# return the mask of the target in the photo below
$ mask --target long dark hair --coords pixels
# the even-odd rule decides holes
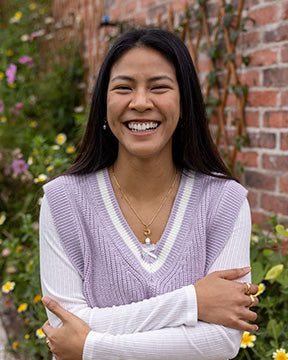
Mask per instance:
[[[228,178],[233,178],[223,162],[211,137],[205,112],[205,107],[197,75],[190,55],[184,43],[175,35],[170,32],[153,28],[134,29],[118,38],[106,56],[100,70],[93,95],[88,124],[75,161],[65,174],[87,174],[112,165],[116,160],[118,153],[118,141],[109,128],[104,131],[103,126],[106,114],[107,100],[107,90],[112,66],[125,52],[136,47],[147,47],[159,51],[175,68],[180,91],[182,119],[178,123],[172,139],[172,152],[173,160],[177,168],[195,171],[210,175],[221,174]]]

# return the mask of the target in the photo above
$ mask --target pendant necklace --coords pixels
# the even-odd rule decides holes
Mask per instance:
[[[112,174],[116,184],[127,203],[138,219],[142,224],[144,228],[143,234],[145,235],[145,245],[149,247],[150,250],[145,251],[145,252],[149,251],[149,255],[153,255],[156,256],[154,254],[150,254],[150,251],[152,251],[155,249],[155,245],[151,243],[150,237],[151,233],[151,231],[150,227],[161,210],[174,187],[176,182],[178,172],[176,169],[176,173],[173,181],[167,193],[161,202],[160,206],[159,207],[152,218],[149,223],[145,223],[132,205],[130,201],[127,196],[122,189],[114,172],[114,166],[112,166]]]

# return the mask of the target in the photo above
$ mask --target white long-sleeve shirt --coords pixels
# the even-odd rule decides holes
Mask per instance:
[[[40,252],[41,276],[43,295],[49,296],[59,302],[62,306],[76,315],[86,322],[91,330],[86,339],[83,356],[83,360],[128,359],[155,359],[167,360],[171,359],[224,360],[235,357],[238,351],[242,336],[242,332],[222,326],[198,321],[196,292],[193,284],[169,293],[135,303],[107,308],[90,308],[87,304],[82,291],[82,281],[78,273],[66,255],[62,246],[54,224],[46,197],[44,197],[41,208],[40,223]],[[208,272],[250,266],[250,244],[251,224],[249,202],[245,200],[241,208],[230,238],[222,251]],[[48,313],[50,324],[55,327],[60,326],[61,322],[54,314]],[[249,274],[238,281],[251,281]]]

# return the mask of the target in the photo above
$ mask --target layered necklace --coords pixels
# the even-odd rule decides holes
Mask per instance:
[[[168,198],[174,187],[176,183],[178,173],[177,170],[174,178],[170,187],[168,191],[161,201],[160,205],[150,221],[148,223],[144,222],[131,203],[129,199],[121,187],[117,178],[114,172],[114,168],[112,165],[112,174],[116,184],[125,200],[138,219],[142,224],[144,226],[144,230],[143,233],[145,237],[145,244],[148,246],[152,245],[150,240],[151,230],[150,228],[156,218],[157,217]]]

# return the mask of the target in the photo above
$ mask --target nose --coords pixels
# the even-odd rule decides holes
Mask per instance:
[[[143,112],[147,110],[152,109],[153,105],[153,103],[151,100],[147,91],[141,90],[142,91],[139,90],[134,93],[132,98],[129,104],[129,109],[131,110],[135,110],[141,112]]]

